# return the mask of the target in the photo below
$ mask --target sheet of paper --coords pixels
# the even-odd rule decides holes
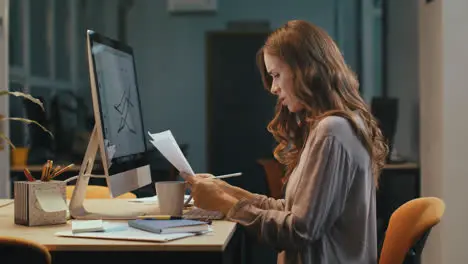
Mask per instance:
[[[0,201],[0,208],[10,206],[8,205],[12,205],[15,203],[12,201]]]
[[[157,195],[155,196],[147,197],[131,199],[127,200],[130,202],[138,203],[151,204],[156,203],[158,202],[158,198]],[[189,199],[190,195],[185,195],[184,197],[184,201],[188,201],[186,200]],[[193,203],[193,201],[190,202]]]
[[[111,145],[109,140],[106,139],[105,141],[104,139],[106,150],[108,168],[110,168],[112,164],[112,159],[116,152],[116,147],[115,145]]]
[[[178,145],[170,130],[167,130],[162,132],[153,134],[149,132],[148,133],[152,140],[150,141],[161,153],[178,171],[187,173],[193,175],[195,174],[190,165],[183,154]]]
[[[127,223],[106,223],[104,232],[96,232],[74,233],[70,230],[71,231],[63,231],[55,233],[56,236],[74,237],[85,238],[100,238],[107,239],[126,240],[145,241],[164,242],[182,238],[197,235],[193,233],[184,233],[162,234],[157,234],[140,230],[130,227],[129,227]]]
[[[54,212],[63,211],[68,209],[68,207],[60,192],[54,189],[50,189],[52,190],[36,190],[35,193],[37,200],[43,211],[48,212]]]

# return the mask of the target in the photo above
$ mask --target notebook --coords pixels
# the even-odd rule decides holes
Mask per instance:
[[[139,219],[135,220],[129,220],[128,225],[134,228],[142,230],[149,232],[160,234],[183,233],[199,233],[209,231],[209,225],[205,222],[201,221],[181,219],[179,220],[150,220]]]

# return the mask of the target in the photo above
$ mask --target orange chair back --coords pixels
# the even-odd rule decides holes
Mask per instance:
[[[379,264],[402,264],[409,250],[420,238],[434,226],[440,222],[445,210],[445,204],[441,199],[433,197],[425,197],[411,200],[398,208],[392,215],[386,232],[380,259]]]
[[[0,237],[0,263],[16,263],[39,264],[51,264],[51,256],[47,248],[44,246],[35,242],[19,238],[11,237]]]
[[[274,159],[261,159],[256,162],[262,165],[265,172],[268,187],[270,192],[269,196],[278,199],[282,198],[283,194],[282,190],[283,186],[282,179],[284,174],[284,170],[283,165]]]
[[[108,187],[104,186],[90,185],[88,185],[86,190],[86,194],[85,198],[88,199],[106,199],[111,198],[111,195]],[[66,187],[66,193],[67,199],[71,199],[75,186],[71,185]],[[126,193],[117,197],[117,198],[122,199],[132,199],[136,198],[136,195],[132,193]]]

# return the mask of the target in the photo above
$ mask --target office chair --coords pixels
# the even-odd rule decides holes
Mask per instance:
[[[256,161],[261,165],[262,165],[264,170],[269,191],[269,196],[278,199],[283,198],[283,186],[282,179],[284,174],[284,170],[283,165],[274,159],[260,159]]]
[[[445,205],[441,199],[433,197],[424,197],[411,200],[401,206],[394,212],[390,218],[389,224],[386,232],[382,250],[380,257],[379,264],[403,264],[407,255],[419,260],[425,244],[425,242],[433,226],[439,223],[444,213]]]
[[[0,237],[0,258],[2,263],[17,263],[40,264],[51,264],[51,257],[50,253],[46,247],[42,245],[35,242],[19,238],[11,237]]]

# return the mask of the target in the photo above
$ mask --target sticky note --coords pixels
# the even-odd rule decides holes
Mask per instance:
[[[104,224],[102,220],[76,220],[72,221],[72,231],[73,233],[92,232],[104,231]]]
[[[68,209],[68,207],[60,192],[58,190],[52,189],[50,190],[36,190],[35,193],[38,202],[43,211],[48,212],[54,212],[63,211]]]

